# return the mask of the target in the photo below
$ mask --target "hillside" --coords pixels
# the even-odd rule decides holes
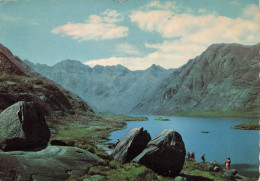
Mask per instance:
[[[132,71],[120,65],[114,66],[103,66],[97,65],[92,68],[78,61],[72,60],[64,60],[52,66],[48,66],[43,64],[34,64],[28,61],[24,61],[25,63],[44,76],[58,83],[67,89],[77,94],[91,105],[97,111],[109,113],[129,113],[146,95],[151,93],[158,87],[162,80],[170,74],[174,70],[167,70],[159,66],[153,65],[146,70],[138,71]]]
[[[260,59],[259,53],[260,47],[260,43],[253,46],[247,46],[236,44],[213,44],[199,56],[193,59],[189,60],[189,62],[175,71],[151,94],[142,100],[133,110],[134,113],[161,114],[174,114],[179,113],[184,115],[189,112],[194,112],[194,115],[199,114],[202,112],[219,112],[223,113],[228,112],[232,112],[236,113],[243,112],[256,112],[255,116],[259,115],[260,95],[260,82],[259,75],[260,69],[259,65]]]
[[[29,67],[25,64],[17,57],[12,54],[7,48],[0,44],[0,111],[21,100],[28,101],[36,102],[42,106],[46,115],[52,116],[69,115],[73,115],[78,112],[84,112],[90,115],[94,115],[93,110],[82,100],[77,96],[64,89],[53,82],[49,80],[35,72]]]

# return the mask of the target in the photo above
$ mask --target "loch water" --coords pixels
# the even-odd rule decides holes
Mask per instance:
[[[159,133],[165,129],[172,129],[180,133],[185,144],[186,152],[190,151],[195,152],[195,157],[196,161],[201,162],[201,155],[205,153],[206,162],[212,162],[215,160],[223,166],[226,158],[231,158],[231,168],[235,168],[239,174],[252,177],[259,177],[259,130],[244,130],[234,129],[231,127],[250,121],[259,121],[258,119],[240,118],[211,118],[189,117],[160,116],[169,119],[169,121],[163,121],[155,120],[156,115],[140,115],[147,117],[149,121],[128,121],[125,129],[112,132],[110,137],[111,143],[115,142],[118,137],[121,140],[127,133],[130,130],[137,127],[142,127],[149,132],[152,138],[159,134]],[[139,115],[129,115],[132,116],[141,116]],[[210,132],[208,133],[202,133],[204,132]]]

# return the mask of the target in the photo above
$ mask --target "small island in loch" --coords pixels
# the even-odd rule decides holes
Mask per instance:
[[[260,130],[260,126],[259,122],[251,121],[250,122],[242,123],[244,124],[237,125],[231,128],[237,129],[250,130]]]
[[[161,117],[155,117],[155,120],[164,121],[170,121],[170,119]]]

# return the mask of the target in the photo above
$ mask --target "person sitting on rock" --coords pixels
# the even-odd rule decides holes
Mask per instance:
[[[205,163],[205,155],[204,153],[201,157],[203,163]]]
[[[120,141],[119,138],[117,138],[117,140],[115,144],[115,148]]]
[[[227,171],[228,169],[229,171],[231,162],[230,158],[227,158],[225,162],[225,167]]]

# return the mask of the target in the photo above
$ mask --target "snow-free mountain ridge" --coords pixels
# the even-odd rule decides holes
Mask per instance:
[[[67,89],[77,94],[89,103],[92,107],[101,112],[118,113],[153,114],[174,114],[178,112],[193,111],[244,111],[259,110],[260,100],[259,94],[260,90],[260,84],[259,75],[260,69],[259,65],[260,59],[259,53],[260,49],[260,43],[251,46],[247,46],[238,44],[226,44],[214,44],[209,47],[199,56],[188,61],[188,63],[177,69],[173,69],[167,70],[157,65],[153,65],[146,70],[132,71],[120,65],[114,66],[105,66],[97,65],[92,68],[78,61],[66,60],[62,61],[51,67],[46,65],[27,63],[36,71],[60,84]]]
[[[44,76],[58,83],[67,89],[77,94],[90,104],[95,110],[108,113],[128,113],[147,95],[152,93],[159,85],[164,78],[174,71],[173,69],[167,70],[158,65],[153,65],[146,70],[142,70],[132,71],[121,65],[109,66],[105,66],[97,65],[92,68],[75,60],[64,60],[52,66],[48,66],[43,64],[34,64],[26,60],[25,63]]]

